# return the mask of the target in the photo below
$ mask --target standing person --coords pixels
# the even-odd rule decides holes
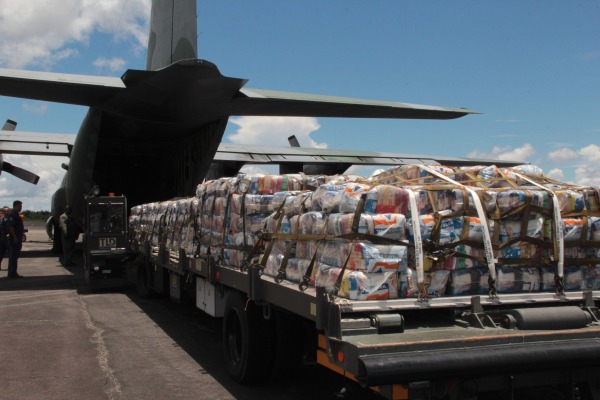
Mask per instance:
[[[75,242],[79,235],[78,227],[72,215],[72,209],[70,205],[66,205],[64,213],[60,215],[59,223],[62,239],[63,252],[62,263],[63,266],[71,266],[75,265],[72,260]]]
[[[2,216],[0,219],[0,271],[1,269],[1,264],[8,248],[8,217],[11,209],[7,206],[2,207]]]
[[[8,219],[8,227],[9,237],[8,241],[9,255],[8,278],[19,278],[23,276],[17,273],[18,265],[18,259],[20,255],[22,247],[22,240],[24,232],[24,225],[20,215],[22,208],[22,202],[16,199],[13,203],[13,208]]]

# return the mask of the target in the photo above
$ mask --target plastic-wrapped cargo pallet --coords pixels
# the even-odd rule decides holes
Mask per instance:
[[[163,245],[173,253],[183,248],[188,256],[214,256],[224,265],[242,269],[248,262],[258,263],[266,275],[295,282],[327,287],[341,297],[360,300],[504,293],[593,289],[600,289],[600,218],[598,189],[578,187],[545,178],[539,168],[530,165],[504,169],[493,166],[456,168],[429,166],[406,165],[389,169],[369,179],[354,176],[244,175],[207,182],[198,186],[195,198],[151,204],[136,208],[132,221],[133,237],[150,240],[153,247]]]
[[[420,224],[423,237],[434,241],[433,246],[450,248],[454,253],[450,258],[441,259],[433,267],[432,282],[440,282],[437,271],[447,269],[452,270],[446,292],[451,295],[486,293],[493,289],[501,293],[560,289],[555,286],[555,275],[560,277],[565,290],[597,288],[598,250],[600,242],[591,234],[598,220],[598,189],[580,188],[544,178],[539,169],[532,166],[524,166],[511,169],[499,169],[495,167],[470,167],[453,171],[445,167],[427,176],[420,167],[410,166],[390,170],[383,174],[382,181],[398,183],[418,179],[429,184],[424,187],[427,193],[419,202]],[[473,200],[472,194],[465,196],[464,186],[480,187],[476,192],[485,208],[486,227],[481,227],[479,214],[474,217],[471,206],[463,200]],[[493,250],[494,266],[493,271],[483,265],[481,238],[482,228],[487,228]],[[415,293],[414,272],[401,274],[401,285],[403,292]],[[456,187],[445,195],[435,185],[431,175],[436,176],[438,184],[445,183]],[[585,232],[577,233],[577,226],[586,226]],[[442,207],[450,194],[450,207]],[[407,173],[412,168],[419,168],[420,173]],[[495,275],[490,287],[490,271]],[[467,272],[461,268],[471,268]]]

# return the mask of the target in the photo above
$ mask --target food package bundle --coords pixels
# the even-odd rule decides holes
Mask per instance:
[[[488,207],[490,235],[496,238],[494,244],[497,248],[497,256],[503,265],[522,265],[522,260],[530,259],[532,264],[538,264],[544,254],[543,240],[550,246],[550,239],[544,237],[544,226],[554,213],[548,191],[540,190],[536,188],[520,189],[510,188],[497,191],[489,191],[489,195],[495,199],[496,206],[492,213]]]
[[[417,185],[432,183],[439,180],[439,178],[430,174],[430,173],[416,165],[403,165],[391,168],[378,174],[376,178],[377,183],[382,184],[405,185]],[[437,172],[446,176],[454,180],[454,170],[448,167],[437,165],[428,166]]]
[[[486,188],[496,188],[511,187],[511,185],[504,179],[505,175],[508,171],[491,164],[490,166],[473,166],[457,168],[455,177],[457,181],[461,182],[461,183],[473,185],[477,183]]]
[[[240,267],[244,265],[245,259],[245,252],[238,250],[231,249],[225,248],[223,251],[223,262],[227,265],[236,267]]]
[[[366,214],[362,213],[358,225],[358,233],[384,237],[389,239],[398,240],[402,240],[406,239],[406,219],[404,215],[400,214]],[[355,214],[332,214],[327,218],[327,222],[326,232],[331,235],[343,235],[352,233],[352,229],[354,222]]]
[[[185,238],[183,238],[183,230],[182,233],[182,241],[181,245],[184,249],[187,255],[191,256],[195,255],[198,246],[197,227],[199,211],[201,206],[201,201],[197,198],[191,198],[189,206],[189,212]]]
[[[151,237],[154,217],[159,203],[149,203],[141,205],[132,208],[132,217],[129,222],[129,233],[131,238],[139,243],[143,242]]]
[[[151,246],[155,247],[159,247],[163,242],[163,237],[165,229],[165,221],[170,201],[165,201],[159,203],[152,222],[153,225],[151,239]]]
[[[192,254],[194,250],[193,247],[193,240],[194,234],[193,220],[191,212],[194,199],[190,198],[186,198],[177,201],[177,213],[175,217],[174,229],[172,243],[171,251],[178,251],[179,248],[183,248],[187,254]]]
[[[514,268],[507,266],[501,266],[496,269],[497,278],[496,281],[496,288],[498,293],[536,292],[540,290],[541,284],[540,272],[538,267],[518,267]]]
[[[456,270],[451,271],[451,274],[448,289],[448,294],[453,296],[484,294],[488,293],[489,289],[488,278],[489,280],[489,271],[486,266],[473,268]]]
[[[517,190],[512,189],[496,192],[490,192],[495,198],[498,210],[503,221],[512,220],[522,220],[525,216],[526,210],[529,210],[527,217],[531,219],[537,218],[540,212],[544,212],[549,216],[552,210],[548,192],[541,190]]]
[[[139,241],[141,236],[142,230],[141,223],[142,225],[143,209],[143,205],[139,205],[131,208],[130,215],[128,219],[128,223],[129,231],[128,229],[129,238],[134,240]]]
[[[277,201],[283,201],[283,212],[288,216],[300,215],[305,210],[312,208],[312,192],[306,191],[302,192],[293,192],[283,198],[276,193],[274,197]]]
[[[356,270],[368,273],[391,272],[397,271],[399,267],[403,267],[407,265],[407,247],[399,245],[390,245],[374,244],[367,242],[350,242],[338,239],[325,241],[320,247],[317,252],[319,262],[336,267],[341,267],[346,264],[346,270]]]
[[[167,249],[172,250],[176,248],[176,244],[178,244],[178,241],[176,237],[176,224],[180,206],[179,207],[178,201],[171,201],[168,205],[167,211],[165,215],[165,225],[164,242]]]
[[[369,273],[397,271],[400,268],[406,267],[408,262],[407,247],[400,245],[379,245],[366,242],[351,243],[350,250],[350,255],[348,261],[347,268],[351,270],[358,270]]]
[[[244,180],[248,180],[249,182],[247,190],[242,189],[241,191],[249,194],[272,195],[278,192],[301,190],[303,185],[300,177],[292,175],[279,175],[259,174],[257,175],[248,175],[243,177]]]
[[[464,244],[459,244],[453,248],[454,254],[452,257],[448,257],[438,263],[439,268],[451,270],[467,269],[486,266],[485,253],[484,248],[471,246]]]
[[[338,295],[353,300],[370,300],[393,299],[398,297],[398,281],[396,272],[376,273],[365,273],[361,271],[356,271],[344,270],[342,279]],[[342,273],[342,268],[335,267],[324,264],[320,264],[315,276],[315,285],[321,287],[325,287],[328,292],[333,288],[338,280],[340,273]]]
[[[562,218],[561,225],[564,241],[564,255],[566,263],[574,259],[585,259],[596,258],[596,254],[600,247],[600,217],[574,217],[570,218]],[[550,223],[546,223],[544,235],[551,238],[552,231],[552,227]]]
[[[416,270],[412,268],[406,268],[404,267],[399,269],[398,274],[398,280],[399,298],[414,298],[418,297],[419,293]],[[426,286],[428,297],[443,297],[447,291],[447,287],[450,274],[451,271],[445,270],[434,270],[429,272],[428,284]]]
[[[482,227],[479,218],[475,217],[464,217],[444,218],[444,212],[436,214],[425,214],[419,215],[420,234],[423,239],[432,239],[432,233],[439,217],[439,225],[436,232],[437,238],[437,244],[441,245],[456,242],[465,239],[476,241],[481,241],[483,237]],[[407,226],[409,239],[414,240],[413,224],[408,222]]]
[[[499,239],[500,249],[498,253],[499,258],[508,259],[504,261],[506,265],[510,265],[510,259],[539,259],[542,255],[542,247],[538,245],[527,242],[530,239],[542,239],[544,227],[544,217],[537,217],[539,218],[528,220],[526,226],[527,230],[522,232],[523,224],[521,221],[503,221],[499,223]]]
[[[408,212],[408,206],[409,198],[408,191],[405,189],[390,185],[385,185],[377,185],[367,191],[364,212],[370,214],[401,214],[406,215]],[[354,213],[354,210],[349,211]]]
[[[263,195],[241,194],[233,193],[230,198],[228,205],[231,212],[237,215],[269,214],[273,212],[273,195]]]
[[[498,293],[513,293],[536,292],[541,290],[541,276],[539,267],[517,267],[501,266],[496,269],[496,289]],[[490,291],[489,282],[489,270],[485,267],[479,267],[468,269],[452,271],[448,289],[448,294],[453,296],[464,295],[486,294]]]
[[[311,200],[311,210],[316,211],[331,212],[335,213],[340,212],[340,204],[344,196],[343,195],[346,188],[345,184],[338,185],[330,184],[325,184],[320,186],[312,193]]]
[[[290,258],[286,270],[286,279],[293,282],[301,282],[309,268],[311,260],[304,259],[300,258]],[[313,286],[315,285],[314,278],[314,273],[308,283]],[[316,264],[314,268],[318,270],[321,266],[321,264]]]
[[[564,267],[564,290],[595,290],[600,289],[600,265],[583,265],[579,266],[569,265]],[[551,266],[541,266],[541,291],[556,291],[555,273],[555,268]]]

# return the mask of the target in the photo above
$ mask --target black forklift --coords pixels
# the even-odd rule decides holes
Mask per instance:
[[[83,248],[85,279],[89,287],[96,288],[126,285],[127,281],[125,263],[128,253],[128,242],[127,229],[128,221],[126,197],[110,195],[106,196],[88,197],[86,201],[86,227],[83,240]]]

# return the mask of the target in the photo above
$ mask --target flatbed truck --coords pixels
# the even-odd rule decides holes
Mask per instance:
[[[287,370],[303,360],[310,359],[390,399],[481,398],[513,398],[524,389],[550,388],[559,399],[600,399],[600,325],[598,307],[600,292],[591,290],[536,292],[458,296],[401,298],[374,300],[354,300],[340,297],[324,288],[305,285],[263,274],[264,267],[255,262],[247,262],[240,266],[227,265],[219,255],[168,249],[166,243],[165,214],[154,222],[160,226],[159,239],[154,241],[149,237],[133,237],[130,232],[129,251],[138,257],[127,265],[135,275],[138,292],[144,296],[154,293],[168,294],[173,300],[193,299],[197,307],[211,316],[223,318],[224,355],[229,373],[239,382],[250,382],[270,376],[274,370]],[[540,389],[540,399],[548,394]]]

